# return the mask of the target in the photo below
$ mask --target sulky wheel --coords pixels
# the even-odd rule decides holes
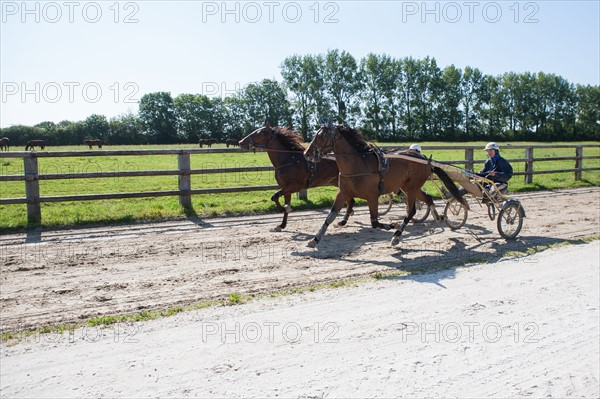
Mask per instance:
[[[416,212],[412,219],[410,220],[414,223],[420,223],[426,220],[429,215],[430,211],[430,209],[425,202],[422,201],[417,199],[415,203],[416,208]],[[408,213],[408,208],[407,211]]]
[[[487,206],[488,217],[489,217],[492,222],[495,218],[496,214],[496,208],[494,204],[492,203],[488,203]]]
[[[453,198],[447,201],[444,211],[444,220],[447,226],[453,230],[461,228],[466,222],[468,214],[468,210],[459,202]]]
[[[499,213],[497,223],[498,230],[501,236],[507,240],[515,239],[521,230],[523,224],[524,212],[520,203],[515,201],[516,202],[507,202],[502,208]]]
[[[388,194],[384,194],[379,196],[378,203],[378,216],[382,216],[388,213],[390,210],[394,202],[394,196],[393,192]]]

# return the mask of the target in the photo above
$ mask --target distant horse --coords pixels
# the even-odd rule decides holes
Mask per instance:
[[[9,138],[5,137],[1,138],[0,139],[0,150],[3,151],[9,151],[9,142],[10,142]]]
[[[103,141],[99,139],[93,139],[89,140],[84,140],[84,144],[88,145],[90,150],[94,147],[92,146],[96,146],[100,149],[102,149]]]
[[[237,147],[239,142],[237,141],[239,140],[232,139],[229,139],[225,140],[225,143],[228,149],[231,146]]]
[[[288,215],[292,210],[290,203],[292,194],[308,188],[330,185],[337,186],[338,178],[338,170],[335,160],[325,158],[318,164],[307,161],[304,155],[305,147],[301,144],[302,138],[296,132],[279,127],[271,127],[267,122],[265,126],[257,129],[245,137],[239,142],[239,146],[246,150],[258,148],[266,150],[275,170],[275,178],[280,188],[270,199],[275,202],[278,210],[284,212],[282,223],[272,230],[280,231],[286,227]],[[352,213],[354,198],[347,199],[348,207],[345,217],[338,225],[344,226]],[[280,205],[279,198],[284,195],[284,207]]]
[[[213,139],[200,139],[199,142],[199,147],[202,148],[204,144],[205,145],[209,148],[211,148],[212,145],[217,143],[217,140]]]
[[[31,140],[27,142],[25,149],[25,151],[32,150],[33,152],[34,148],[35,147],[40,147],[42,151],[43,150],[45,149],[45,144],[44,140]]]
[[[334,152],[340,173],[339,189],[333,206],[322,227],[307,245],[314,248],[322,239],[328,227],[338,214],[344,202],[355,197],[367,199],[373,228],[391,229],[395,225],[378,222],[378,199],[381,193],[397,192],[400,188],[406,193],[407,203],[407,215],[392,237],[391,245],[398,245],[401,234],[416,212],[415,203],[417,198],[426,203],[430,208],[436,220],[441,220],[434,207],[432,197],[422,191],[422,187],[433,171],[440,178],[454,198],[466,207],[467,203],[460,195],[457,187],[447,174],[441,169],[421,160],[413,161],[404,156],[386,155],[374,145],[367,143],[359,132],[347,126],[341,125],[323,125],[314,137],[305,153],[307,158],[316,162],[320,160],[323,153]]]

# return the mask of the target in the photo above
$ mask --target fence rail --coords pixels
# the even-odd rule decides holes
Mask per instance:
[[[233,187],[198,189],[191,189],[191,175],[264,171],[274,171],[273,166],[200,169],[190,169],[190,154],[206,154],[242,152],[242,149],[218,149],[152,150],[82,151],[32,152],[1,152],[0,158],[22,158],[24,162],[24,175],[0,175],[0,182],[17,181],[25,181],[25,198],[0,198],[0,205],[27,204],[28,224],[37,224],[41,222],[41,203],[154,197],[171,196],[179,196],[179,202],[184,207],[191,207],[191,196],[195,195],[273,190],[279,188],[275,185]],[[600,171],[600,167],[583,167],[583,160],[600,159],[600,156],[583,156],[583,149],[600,148],[600,144],[572,145],[525,145],[505,146],[506,150],[524,149],[525,158],[507,159],[512,163],[525,163],[525,172],[514,172],[516,176],[522,175],[526,184],[531,184],[535,174],[565,173],[573,172],[575,180],[580,180],[582,171]],[[38,159],[43,158],[116,156],[138,156],[141,155],[147,156],[164,155],[178,155],[178,170],[127,171],[53,174],[39,174]],[[40,196],[39,181],[44,180],[102,178],[127,177],[144,177],[146,176],[178,176],[178,190],[56,196]],[[474,165],[485,161],[474,159],[474,150],[480,150],[480,146],[423,146],[423,150],[435,151],[456,150],[465,150],[465,159],[438,162],[450,164],[464,165],[466,169],[474,169]],[[534,149],[571,148],[575,150],[575,155],[571,157],[552,157],[534,158]],[[574,168],[536,171],[534,167],[534,162],[561,161],[570,161],[575,161]],[[397,147],[381,147],[386,151]]]

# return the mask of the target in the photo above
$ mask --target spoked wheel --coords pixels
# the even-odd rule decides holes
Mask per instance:
[[[420,223],[426,220],[430,213],[430,209],[425,202],[422,201],[417,199],[415,203],[416,210],[415,214],[411,220],[414,223]]]
[[[466,222],[468,214],[468,210],[459,202],[456,199],[452,198],[446,204],[444,211],[444,221],[448,227],[454,230],[461,228]]]
[[[394,196],[393,192],[388,194],[384,194],[379,196],[378,203],[378,216],[382,216],[388,213],[390,210],[394,202]]]
[[[490,203],[487,204],[488,211],[488,215],[491,221],[492,221],[495,219],[496,213],[496,208],[494,204]]]
[[[503,206],[499,213],[497,223],[498,230],[501,236],[507,240],[511,240],[517,237],[522,227],[524,214],[520,203],[516,202],[509,202]]]

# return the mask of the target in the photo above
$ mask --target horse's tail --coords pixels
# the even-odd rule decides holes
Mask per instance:
[[[463,205],[468,208],[468,205],[466,201],[460,193],[454,182],[444,170],[436,166],[432,167],[433,172],[437,175],[454,198]]]
[[[28,144],[30,143],[28,143],[25,148],[25,151],[28,151],[30,145]]]

